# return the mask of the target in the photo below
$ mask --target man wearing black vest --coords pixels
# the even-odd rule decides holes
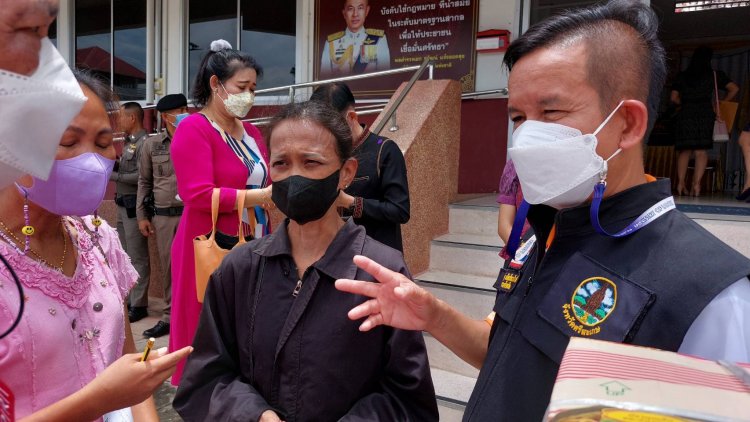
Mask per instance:
[[[535,25],[508,47],[504,60],[509,69],[509,112],[515,128],[511,153],[528,206],[528,219],[536,234],[513,253],[495,287],[498,291],[493,316],[487,322],[470,319],[399,274],[395,274],[363,257],[354,258],[357,265],[375,276],[381,284],[339,279],[336,288],[374,298],[349,312],[350,319],[366,318],[360,329],[368,330],[380,324],[427,331],[466,361],[482,369],[465,412],[464,421],[538,421],[543,418],[563,354],[571,335],[652,347],[715,359],[750,362],[750,337],[743,330],[743,319],[750,315],[750,262],[674,208],[669,179],[657,180],[645,174],[643,164],[643,142],[654,119],[666,73],[664,50],[657,38],[658,22],[651,8],[636,0],[615,0],[608,3],[566,12]]]

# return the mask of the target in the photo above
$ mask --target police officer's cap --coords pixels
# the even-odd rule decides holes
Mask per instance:
[[[159,100],[156,106],[156,110],[160,112],[182,108],[187,106],[187,101],[186,97],[182,94],[170,94],[165,96]]]

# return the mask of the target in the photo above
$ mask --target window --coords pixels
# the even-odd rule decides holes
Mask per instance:
[[[750,7],[750,0],[701,0],[699,1],[679,1],[675,2],[675,13],[691,12],[715,9],[746,7]]]
[[[189,88],[192,89],[198,69],[203,58],[210,49],[211,41],[223,39],[229,42],[233,47],[237,49],[237,0],[189,0],[189,32],[188,55],[188,74]]]
[[[264,76],[258,83],[258,89],[295,84],[295,62],[296,0],[259,1],[241,0],[240,5],[241,39],[241,49],[254,57],[264,69]]]
[[[76,67],[88,70],[109,81],[121,100],[144,100],[146,95],[146,0],[76,0],[75,8]]]
[[[224,39],[230,42],[232,46],[253,56],[264,69],[264,75],[258,82],[258,89],[294,84],[295,73],[296,0],[280,0],[265,2],[245,0],[189,0],[188,82],[189,88],[193,87],[196,74],[201,61],[210,48],[211,40]]]

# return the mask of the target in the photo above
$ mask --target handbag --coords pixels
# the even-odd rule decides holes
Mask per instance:
[[[219,266],[224,258],[230,251],[231,249],[224,249],[219,246],[216,241],[216,225],[218,216],[220,189],[215,188],[212,193],[212,202],[211,206],[212,220],[212,230],[208,236],[204,235],[198,236],[193,240],[195,269],[195,277],[197,299],[199,303],[203,303],[205,293],[210,276]],[[232,249],[237,247],[246,243],[243,228],[243,222],[242,218],[244,209],[245,195],[246,190],[238,190],[236,200],[239,224],[238,235],[238,242]]]
[[[713,142],[727,142],[729,139],[729,133],[728,128],[726,122],[722,119],[721,112],[721,108],[719,99],[718,94],[718,88],[716,72],[713,72],[715,87],[715,95],[716,105],[715,103],[716,111],[716,119],[714,123],[713,134]]]

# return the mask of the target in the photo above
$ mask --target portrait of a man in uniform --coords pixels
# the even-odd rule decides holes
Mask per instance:
[[[325,40],[321,60],[320,75],[324,77],[332,77],[386,70],[390,68],[390,55],[386,35],[382,29],[365,28],[365,20],[370,10],[369,0],[344,0],[342,13],[347,26],[345,30],[328,35]]]

